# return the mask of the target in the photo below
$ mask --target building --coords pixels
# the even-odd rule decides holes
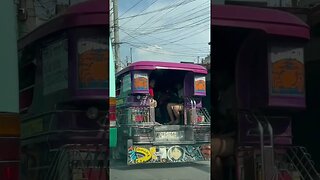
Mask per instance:
[[[50,0],[52,1],[44,0],[16,0],[15,2],[17,11],[18,27],[18,37],[21,37],[27,34],[40,25],[48,21],[65,10],[71,5],[73,5],[87,0]]]

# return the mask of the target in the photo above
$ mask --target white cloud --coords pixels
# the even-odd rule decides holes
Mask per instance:
[[[130,56],[130,47],[133,47],[133,57],[134,61],[141,60],[153,60],[172,61],[176,62],[183,61],[194,61],[199,56],[202,58],[210,53],[208,43],[210,40],[210,0],[190,0],[190,3],[178,7],[155,13],[151,13],[143,16],[138,16],[127,22],[129,19],[120,20],[120,40],[125,43],[121,45],[121,59],[125,59],[126,56]],[[149,12],[163,8],[173,4],[187,1],[171,1],[159,0],[143,12]],[[147,5],[142,3],[121,17],[132,16],[138,14]],[[205,22],[197,26],[182,29],[181,27],[199,22],[199,20]],[[126,9],[120,7],[123,10],[119,12],[120,16]],[[163,28],[159,32],[159,27],[163,27],[163,25],[169,25]],[[131,1],[132,6],[138,1]],[[173,24],[172,22],[181,22],[177,24]],[[199,17],[191,20],[196,15]],[[136,29],[141,26],[137,31],[133,31]],[[195,12],[195,14],[189,13],[191,12]],[[172,28],[176,28],[175,32]],[[169,32],[163,32],[164,30]]]

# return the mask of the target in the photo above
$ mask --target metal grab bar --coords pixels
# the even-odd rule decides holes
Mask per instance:
[[[256,123],[257,123],[260,137],[261,165],[261,171],[262,179],[264,180],[266,179],[267,180],[276,178],[277,180],[278,176],[277,173],[277,169],[275,165],[275,161],[274,152],[273,147],[274,149],[273,133],[273,129],[271,125],[266,116],[262,115],[263,119],[264,120],[259,119],[257,115],[256,114],[249,111],[248,110],[245,114],[245,118],[246,118],[248,122],[253,123],[253,122],[250,117],[250,115],[252,116]],[[271,153],[271,165],[272,171],[268,173],[266,171],[265,152],[264,152],[266,147],[269,147],[272,152]],[[265,146],[264,139],[264,131],[266,126],[267,128],[270,139],[270,144],[269,146]],[[248,133],[251,131],[249,131],[248,130],[247,135],[249,135]]]

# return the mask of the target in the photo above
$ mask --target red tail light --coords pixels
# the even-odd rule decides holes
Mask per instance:
[[[116,125],[116,99],[114,98],[110,98],[109,103],[109,117],[110,127],[115,127]]]
[[[0,174],[1,180],[19,180],[19,164],[17,163],[5,163],[0,165]]]

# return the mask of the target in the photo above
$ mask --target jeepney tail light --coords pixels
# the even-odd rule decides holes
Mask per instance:
[[[116,125],[116,99],[114,98],[110,98],[109,109],[109,117],[110,127],[115,127]]]
[[[18,180],[19,178],[19,165],[15,163],[5,163],[5,164],[0,166],[0,176],[2,180]]]

